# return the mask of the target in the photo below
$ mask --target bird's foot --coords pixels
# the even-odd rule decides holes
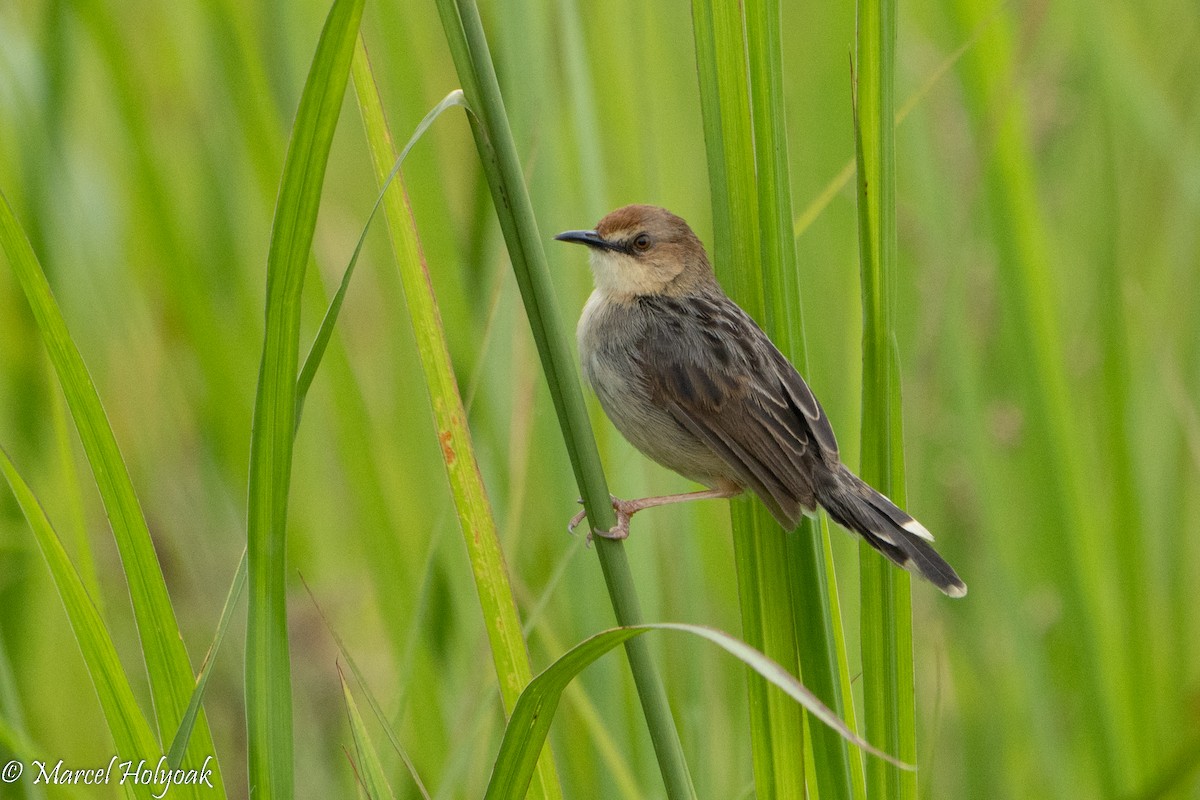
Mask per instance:
[[[612,505],[617,517],[617,525],[606,531],[593,529],[589,535],[589,543],[593,535],[612,540],[623,540],[629,537],[629,527],[632,515],[639,508],[631,508],[631,503],[612,496]]]
[[[614,540],[623,540],[629,536],[629,526],[632,515],[641,508],[636,501],[624,501],[610,494],[613,509],[617,516],[617,525],[607,530],[591,529],[588,534],[586,542],[590,545],[594,536]],[[575,530],[583,521],[586,517],[586,510],[582,509],[571,518],[568,527],[568,532],[574,534]],[[583,503],[582,499],[577,501]]]

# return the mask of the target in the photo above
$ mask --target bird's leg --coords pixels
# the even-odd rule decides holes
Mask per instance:
[[[692,492],[642,498],[631,500],[623,500],[611,495],[613,509],[617,516],[617,525],[607,531],[593,530],[589,535],[589,541],[593,535],[618,540],[627,538],[629,534],[629,524],[632,516],[639,511],[649,508],[704,499],[726,499],[739,495],[743,491],[741,487],[730,484],[711,489]],[[568,528],[571,532],[586,516],[586,511],[582,510],[572,518]]]

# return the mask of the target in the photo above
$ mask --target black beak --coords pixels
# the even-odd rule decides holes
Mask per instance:
[[[621,246],[607,241],[600,236],[595,230],[572,230],[560,233],[554,237],[556,240],[583,244],[592,247],[614,250],[623,250]]]

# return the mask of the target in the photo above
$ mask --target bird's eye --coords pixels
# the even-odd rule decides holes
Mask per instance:
[[[644,252],[644,251],[648,250],[652,243],[649,235],[645,233],[640,233],[633,241],[633,245],[636,250]]]

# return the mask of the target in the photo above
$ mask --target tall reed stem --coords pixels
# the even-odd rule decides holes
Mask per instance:
[[[558,315],[540,233],[537,227],[478,10],[473,0],[436,0],[443,27],[468,104],[473,111],[471,129],[486,176],[569,455],[591,527],[607,531],[617,524],[567,336]],[[648,646],[638,638],[624,644],[668,795],[673,800],[695,797],[680,741],[663,686],[653,666]],[[623,543],[597,537],[596,548],[618,624],[629,626],[644,621]]]

